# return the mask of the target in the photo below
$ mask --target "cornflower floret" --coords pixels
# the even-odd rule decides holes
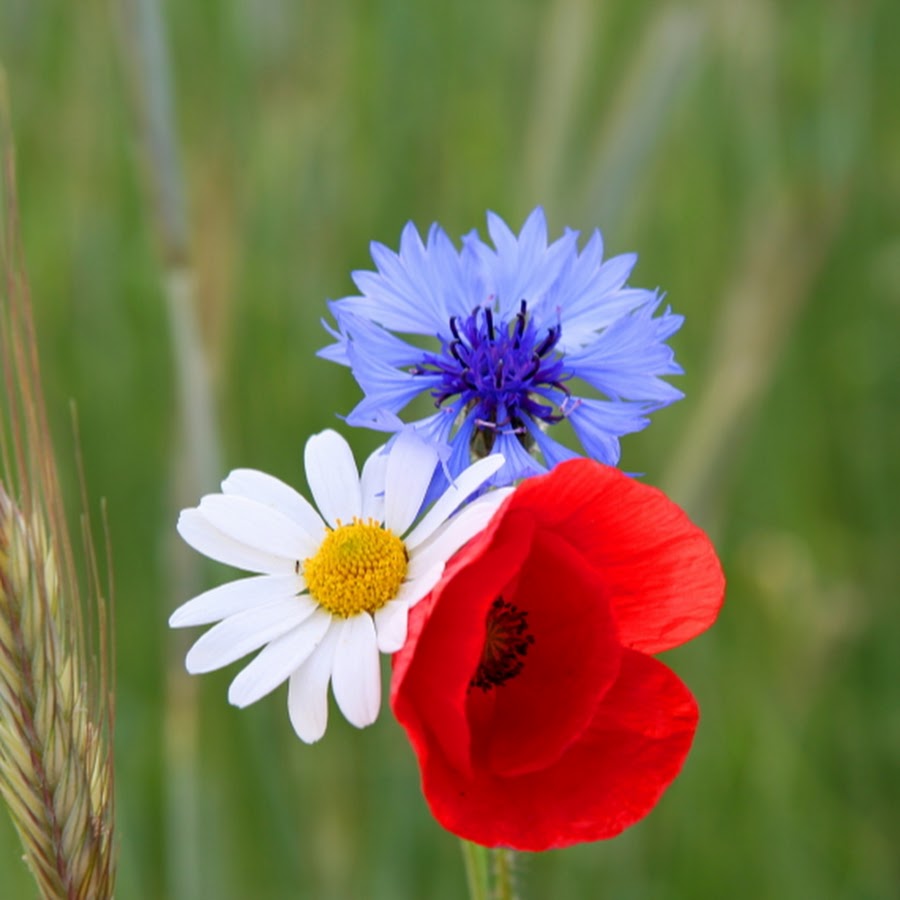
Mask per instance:
[[[543,210],[535,209],[517,237],[498,216],[488,213],[489,246],[474,231],[464,237],[458,250],[439,226],[433,225],[424,244],[411,222],[403,230],[398,254],[376,242],[370,247],[377,270],[352,273],[361,294],[329,303],[337,328],[325,325],[336,341],[319,351],[321,356],[349,367],[366,395],[348,416],[348,423],[388,431],[404,427],[399,415],[419,394],[429,394],[437,411],[413,423],[428,440],[451,447],[447,466],[453,475],[463,470],[474,456],[499,451],[507,461],[490,481],[504,485],[578,455],[549,434],[555,426],[569,421],[586,454],[612,466],[620,459],[619,437],[646,427],[649,413],[680,399],[683,394],[661,378],[682,372],[666,342],[684,321],[667,307],[660,312],[660,293],[626,286],[637,257],[632,253],[603,260],[602,236],[596,230],[582,250],[578,250],[578,232],[571,230],[549,245]],[[418,345],[395,333],[424,338]]]

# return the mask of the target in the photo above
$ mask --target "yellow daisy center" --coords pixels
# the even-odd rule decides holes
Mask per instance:
[[[310,594],[323,607],[337,617],[348,618],[363,612],[373,613],[395,597],[407,573],[408,559],[404,544],[393,532],[372,519],[364,522],[355,517],[352,523],[328,530],[326,536],[315,555],[303,561],[303,573]]]

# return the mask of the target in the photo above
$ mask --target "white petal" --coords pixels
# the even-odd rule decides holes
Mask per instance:
[[[369,614],[361,614],[340,622],[332,676],[332,686],[336,702],[349,722],[359,728],[366,727],[376,720],[380,707],[381,697],[380,666],[374,622]]]
[[[381,446],[369,456],[363,467],[360,481],[361,493],[361,516],[363,520],[373,519],[379,522],[384,522],[384,501],[385,485],[388,457],[385,448]]]
[[[331,626],[319,646],[305,662],[289,677],[288,706],[291,723],[297,735],[306,743],[314,743],[324,735],[327,725],[328,709],[327,688],[331,677],[338,631],[337,623],[334,619]]]
[[[331,429],[310,437],[305,447],[305,467],[309,486],[321,514],[330,525],[335,528],[339,519],[345,524],[361,514],[361,498],[359,477],[351,449],[345,439]]]
[[[257,701],[288,679],[317,648],[327,632],[332,621],[332,616],[320,608],[293,630],[273,641],[263,648],[253,661],[243,669],[231,683],[228,694],[229,703],[242,708]]]
[[[429,538],[435,531],[453,512],[458,506],[503,466],[505,458],[499,454],[493,454],[476,462],[461,473],[436,502],[416,527],[404,541],[407,549],[411,550]]]
[[[199,510],[213,526],[226,535],[252,548],[294,561],[303,559],[314,554],[321,544],[295,522],[273,508],[246,498],[233,495],[214,494],[203,497],[200,503]]]
[[[172,613],[169,619],[169,627],[183,627],[209,624],[264,603],[296,596],[306,588],[301,575],[291,574],[287,575],[264,575],[236,580],[211,589],[186,602]]]
[[[307,594],[287,600],[278,600],[234,615],[219,623],[199,638],[187,654],[185,664],[188,672],[195,674],[212,671],[229,664],[291,630],[305,620],[319,607]]]
[[[374,621],[376,630],[378,650],[384,653],[393,653],[400,649],[406,641],[409,604],[397,598],[388,602],[374,613]]]
[[[438,461],[438,454],[433,446],[425,441],[413,429],[406,429],[398,434],[391,448],[387,466],[385,490],[385,527],[400,536],[408,529],[418,514]]]
[[[176,527],[182,538],[193,548],[209,558],[247,571],[273,574],[288,573],[294,570],[293,561],[250,547],[224,534],[212,525],[198,509],[193,508],[182,510]]]
[[[417,569],[421,573],[414,578],[404,582],[399,591],[396,599],[404,602],[411,608],[428,594],[441,578],[446,564],[445,560],[441,560],[424,571]]]
[[[293,488],[274,476],[253,469],[238,469],[232,471],[222,483],[222,489],[225,494],[239,495],[274,508],[300,525],[302,529],[319,542],[324,537],[325,523],[310,502]]]
[[[427,543],[421,545],[410,556],[408,576],[411,580],[421,578],[438,563],[445,562],[464,544],[487,526],[502,501],[513,491],[512,487],[492,491],[470,504],[435,533]]]

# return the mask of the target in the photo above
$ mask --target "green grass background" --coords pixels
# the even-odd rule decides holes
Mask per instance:
[[[396,247],[403,223],[440,221],[453,237],[483,224],[491,208],[517,228],[536,203],[544,204],[554,237],[566,226],[603,230],[609,252],[639,251],[633,284],[661,288],[688,321],[674,340],[688,397],[624,443],[623,466],[668,489],[716,539],[729,579],[728,602],[715,629],[666,658],[696,692],[704,717],[684,772],[650,817],[616,840],[523,859],[524,895],[533,898],[889,898],[900,893],[900,212],[900,6],[887,0],[650,2],[337,0],[332,4],[279,0],[198,0],[164,4],[200,321],[209,356],[221,439],[221,471],[203,473],[207,486],[237,465],[261,468],[302,486],[302,443],[359,397],[349,372],[315,358],[326,300],[353,292],[349,271],[368,266],[372,238]],[[244,712],[229,707],[224,693],[237,667],[192,681],[180,673],[189,635],[168,632],[166,617],[195,590],[227,579],[223,566],[189,570],[173,539],[177,510],[197,501],[200,488],[177,481],[184,455],[162,265],[114,1],[2,0],[0,58],[7,70],[18,156],[23,237],[59,454],[71,476],[68,399],[76,400],[91,496],[108,498],[116,577],[119,898],[457,898],[465,891],[458,843],[428,816],[411,750],[389,714],[360,734],[334,716],[324,741],[307,748],[290,731],[284,688]],[[34,894],[11,825],[0,818],[0,895],[14,899]],[[375,445],[372,434],[350,434],[360,454]]]

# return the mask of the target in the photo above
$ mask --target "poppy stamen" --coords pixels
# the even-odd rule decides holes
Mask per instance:
[[[478,667],[469,684],[470,689],[476,687],[486,692],[504,684],[521,673],[529,647],[535,643],[527,621],[528,613],[507,602],[500,596],[492,603],[486,618],[485,641]]]

